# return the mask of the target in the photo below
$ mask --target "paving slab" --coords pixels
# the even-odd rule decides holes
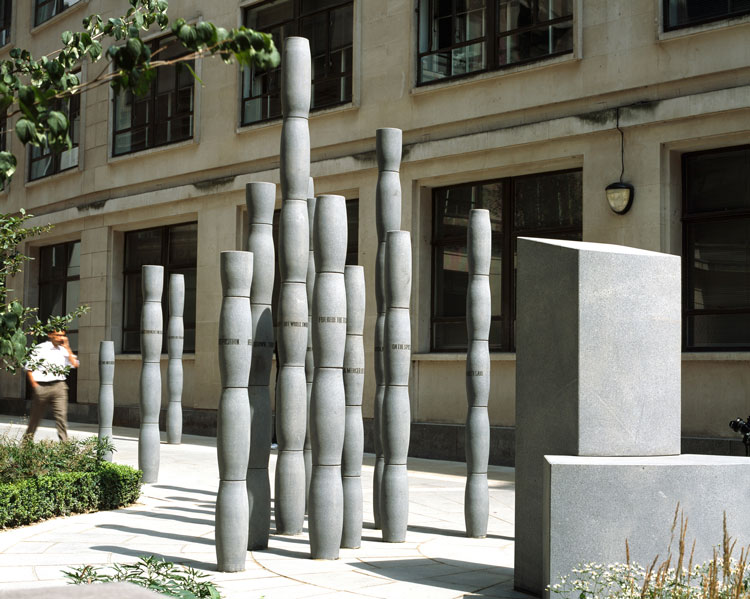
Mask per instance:
[[[66,583],[62,571],[81,564],[106,566],[115,563],[133,563],[142,555],[154,555],[189,566],[209,575],[227,599],[251,598],[280,599],[334,598],[339,599],[452,599],[462,597],[503,597],[521,599],[528,597],[513,591],[514,471],[510,468],[490,466],[490,515],[487,539],[469,539],[464,536],[463,503],[465,464],[423,459],[409,459],[410,513],[406,543],[382,543],[380,531],[373,528],[371,495],[373,456],[365,455],[362,474],[364,505],[363,541],[360,549],[342,549],[338,561],[310,560],[307,526],[301,536],[274,535],[273,520],[268,550],[248,552],[245,571],[233,573],[217,573],[214,540],[214,504],[219,483],[215,439],[184,434],[181,445],[168,445],[163,433],[159,482],[143,486],[143,492],[137,503],[124,509],[58,518],[24,527],[0,532],[0,580],[4,591],[19,589],[45,589],[44,595],[51,597],[49,587]],[[115,461],[137,467],[137,429],[114,428]],[[26,426],[20,418],[0,416],[0,433],[20,437]],[[96,425],[70,423],[70,435],[80,437],[96,434]],[[43,421],[36,438],[56,438],[53,422]],[[276,456],[273,451],[270,464],[272,485]]]

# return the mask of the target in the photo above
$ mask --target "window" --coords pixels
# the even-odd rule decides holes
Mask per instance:
[[[739,349],[750,350],[750,146],[683,154],[683,264],[685,269],[684,316],[684,345],[687,350],[722,350]]]
[[[164,284],[162,298],[162,306],[165,331],[168,323],[168,293],[169,275],[174,274],[183,274],[185,278],[185,302],[183,315],[185,332],[184,351],[190,353],[195,352],[196,267],[197,257],[197,223],[192,223],[160,227],[125,233],[125,242],[123,332],[122,351],[126,353],[140,353],[140,321],[143,302],[141,284],[141,266],[146,265],[164,265]],[[163,334],[163,353],[166,353],[167,335]]]
[[[147,93],[142,96],[135,96],[130,92],[124,92],[114,97],[114,130],[112,156],[118,156],[193,138],[194,83],[192,74],[186,65],[195,68],[192,60],[185,63],[161,67],[156,70],[156,74]],[[158,54],[159,60],[170,60],[185,54],[186,50],[176,41],[163,39],[151,42],[151,51]]]
[[[322,108],[350,102],[352,97],[353,0],[275,0],[250,7],[244,12],[244,22],[247,27],[272,34],[275,43],[281,53],[284,39],[290,36],[303,36],[310,40],[312,64],[312,86],[311,109]],[[281,117],[281,103],[280,96],[281,74],[280,68],[262,72],[253,67],[244,69],[242,78],[241,123],[245,125]]]
[[[419,0],[418,85],[448,78],[453,78],[484,71],[493,70],[572,52],[573,48],[573,0]]]
[[[12,9],[12,0],[0,0],[0,47],[10,43],[11,39]]]
[[[40,147],[30,146],[29,155],[29,181],[36,180],[77,167],[79,156],[80,132],[80,111],[81,99],[80,95],[76,94],[62,101],[60,106],[61,111],[65,113],[69,121],[69,132],[72,144],[71,148],[60,152],[56,152],[45,146]]]
[[[473,208],[484,208],[490,211],[493,239],[490,283],[492,302],[492,317],[490,335],[490,349],[496,351],[514,351],[516,238],[522,236],[580,240],[582,233],[582,179],[580,170],[575,170],[523,176],[433,189],[433,234],[432,351],[467,351],[467,337],[465,317],[468,271],[466,241],[469,212]]]
[[[51,316],[60,316],[75,310],[79,305],[80,275],[80,241],[73,241],[40,248],[39,265],[39,318],[44,322]],[[68,327],[68,335],[71,347],[75,351],[78,346],[78,320],[74,319]]]
[[[34,25],[36,26],[40,25],[63,11],[73,5],[77,4],[81,0],[35,0],[35,12]]]
[[[663,15],[664,31],[668,31],[743,15],[750,14],[750,0],[663,0]]]
[[[359,199],[346,200],[347,222],[347,244],[346,265],[358,265],[358,240],[359,218]],[[277,308],[280,289],[281,279],[278,263],[278,256],[277,254],[272,302],[275,318],[278,313]],[[279,246],[279,229],[280,209],[274,211],[272,235],[277,253]]]

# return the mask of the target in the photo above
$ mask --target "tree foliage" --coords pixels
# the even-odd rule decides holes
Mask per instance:
[[[109,83],[116,92],[129,91],[137,95],[145,94],[159,67],[181,63],[190,68],[187,62],[202,57],[216,56],[229,63],[235,60],[241,65],[255,65],[264,69],[279,64],[279,54],[270,35],[243,27],[228,30],[205,21],[192,24],[181,18],[171,21],[167,14],[168,4],[166,0],[129,0],[129,8],[124,16],[105,19],[96,14],[85,17],[81,32],[64,31],[61,36],[62,48],[48,55],[36,58],[26,49],[12,48],[9,59],[0,61],[0,114],[20,115],[15,124],[16,135],[23,144],[49,148],[56,153],[71,148],[68,119],[63,106],[65,99],[102,84]],[[169,30],[186,49],[186,54],[174,59],[163,59],[142,41],[141,34]],[[16,157],[10,152],[0,152],[0,185],[5,185],[16,169]],[[105,63],[99,74],[86,81],[80,81],[80,67],[84,63]]]
[[[0,114],[6,114],[9,122],[16,116],[15,133],[22,144],[48,148],[54,152],[61,152],[72,147],[65,105],[66,99],[103,84],[109,84],[117,93],[128,92],[141,96],[147,92],[158,68],[181,63],[190,70],[188,62],[198,58],[215,56],[227,63],[237,61],[240,65],[267,68],[278,65],[280,56],[270,35],[243,27],[228,30],[208,22],[189,23],[181,18],[169,21],[167,0],[128,0],[129,8],[124,16],[105,19],[96,14],[83,18],[83,30],[78,32],[64,31],[61,36],[62,46],[55,52],[35,58],[29,50],[16,47],[10,51],[10,59],[0,60]],[[0,214],[0,367],[13,373],[25,365],[35,367],[40,363],[30,363],[32,346],[27,340],[40,337],[53,330],[65,329],[72,320],[88,310],[84,307],[64,316],[52,317],[44,324],[38,318],[36,308],[27,308],[18,300],[8,301],[8,282],[30,258],[18,249],[26,238],[44,233],[51,227],[25,227],[24,223],[31,217],[21,210],[19,215]],[[169,31],[186,49],[185,55],[172,59],[163,59],[142,40],[141,35]],[[16,169],[17,161],[13,152],[3,151],[0,155],[0,188],[7,184]],[[103,65],[98,74],[82,82],[80,73],[83,62]]]
[[[25,227],[25,222],[32,217],[22,209],[20,215],[0,214],[0,367],[13,373],[25,365],[32,367],[42,367],[51,372],[53,367],[42,364],[41,360],[34,362],[30,358],[34,340],[45,336],[53,330],[65,330],[72,320],[82,315],[89,309],[85,305],[66,315],[50,317],[46,323],[39,321],[36,308],[25,307],[19,300],[8,301],[9,289],[8,284],[14,275],[22,271],[23,264],[31,258],[17,249],[27,238],[49,231],[50,226]]]

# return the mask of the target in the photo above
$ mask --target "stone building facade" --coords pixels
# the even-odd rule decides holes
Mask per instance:
[[[311,170],[317,193],[338,193],[348,198],[349,262],[363,264],[368,287],[365,338],[368,364],[372,364],[374,320],[376,128],[395,127],[403,129],[402,227],[413,232],[412,341],[412,454],[463,459],[466,258],[465,227],[470,207],[488,207],[492,213],[494,241],[491,418],[493,463],[512,463],[515,391],[514,317],[515,237],[546,236],[620,244],[683,256],[682,432],[686,449],[725,453],[741,451],[727,422],[750,411],[750,10],[727,0],[594,0],[314,0],[228,1],[171,0],[170,15],[232,27],[244,24],[274,33],[278,42],[289,34],[310,37],[313,57],[313,104],[310,118]],[[207,58],[193,64],[203,86],[185,70],[165,69],[144,98],[116,97],[103,85],[69,102],[76,147],[60,156],[25,152],[11,133],[4,140],[19,156],[18,174],[0,196],[1,212],[30,211],[38,224],[54,223],[53,231],[28,243],[35,260],[13,286],[46,314],[83,303],[92,308],[71,333],[81,360],[71,418],[95,418],[98,387],[97,358],[99,340],[113,339],[117,353],[115,383],[116,423],[137,423],[139,356],[140,264],[158,263],[186,275],[185,431],[211,432],[220,390],[216,345],[220,300],[219,251],[244,248],[247,231],[243,189],[248,181],[278,181],[280,118],[277,72],[255,74]],[[63,30],[77,28],[88,13],[124,14],[128,3],[111,0],[36,0],[30,3],[1,2],[2,58],[16,45],[41,55],[55,50]],[[0,412],[19,413],[26,390],[23,377],[0,377]],[[614,214],[605,198],[606,185],[622,180],[635,187],[633,206],[625,215]],[[372,415],[375,375],[368,369],[363,413],[368,422]],[[168,55],[181,50],[156,34],[148,42]],[[83,79],[95,77],[102,65],[83,67]],[[539,426],[555,426],[540,414]]]

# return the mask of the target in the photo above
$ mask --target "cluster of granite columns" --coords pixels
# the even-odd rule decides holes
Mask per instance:
[[[253,182],[246,186],[248,233],[245,251],[226,251],[219,254],[222,297],[217,346],[221,384],[217,415],[217,454],[220,480],[215,513],[217,569],[228,572],[243,570],[248,551],[268,548],[272,500],[269,473],[272,421],[269,387],[275,346],[277,350],[276,429],[278,448],[273,499],[277,534],[300,535],[308,512],[310,554],[313,559],[338,559],[340,548],[360,548],[363,528],[362,466],[364,443],[362,408],[366,365],[364,345],[366,282],[363,266],[346,266],[348,228],[345,197],[338,195],[315,195],[310,170],[310,141],[307,121],[311,94],[310,44],[303,38],[288,38],[284,45],[282,80],[283,121],[280,148],[281,210],[278,249],[273,242],[273,219],[277,188],[273,183]],[[411,419],[410,407],[412,242],[410,232],[401,230],[401,129],[384,128],[376,131],[377,166],[376,211],[378,246],[375,267],[376,316],[374,358],[376,389],[374,412],[376,459],[373,485],[374,521],[385,542],[405,542],[408,518],[407,460]],[[485,536],[487,524],[489,270],[491,235],[488,211],[472,211],[468,243],[471,284],[467,301],[467,325],[471,342],[467,363],[468,426],[467,535]],[[142,271],[143,281],[140,466],[146,483],[157,482],[159,460],[158,420],[161,403],[162,295],[164,268],[147,264]],[[182,376],[184,277],[172,274],[169,285],[167,442],[180,444],[182,429]],[[103,341],[100,348],[100,437],[110,437],[113,406],[114,345]],[[278,306],[273,314],[274,268],[277,257],[280,273]]]

